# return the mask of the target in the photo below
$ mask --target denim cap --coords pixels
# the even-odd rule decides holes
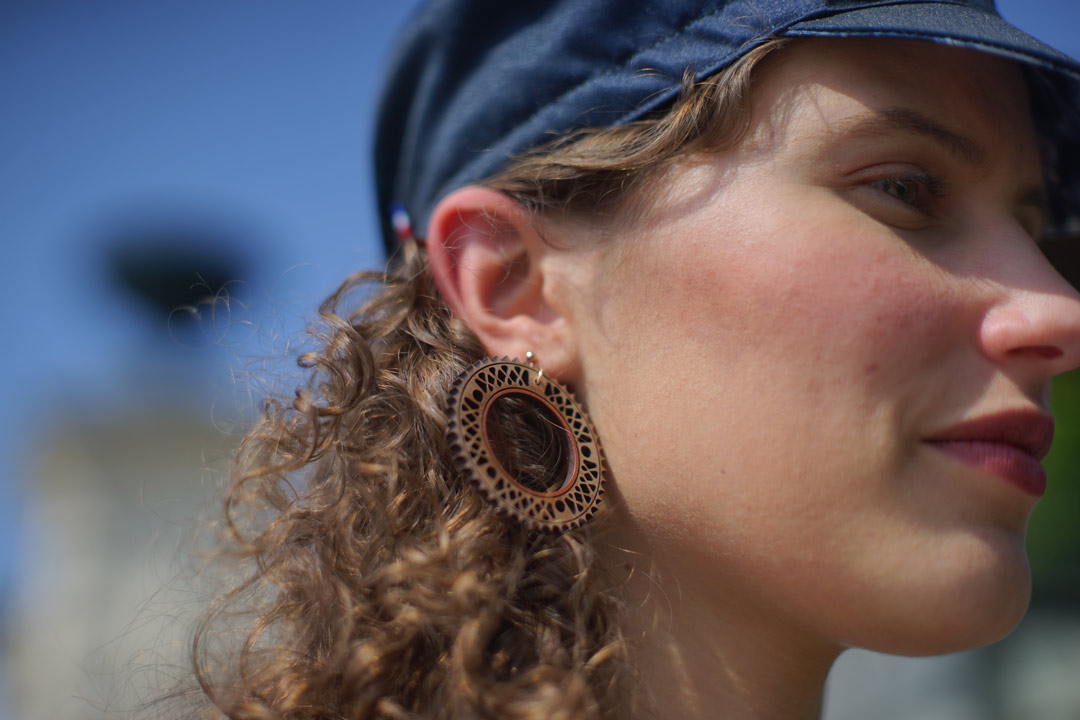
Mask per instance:
[[[423,236],[437,201],[453,190],[495,175],[514,156],[576,129],[624,124],[671,105],[688,69],[697,80],[714,74],[770,37],[889,37],[921,39],[981,50],[1015,60],[1027,66],[1042,138],[1052,138],[1046,149],[1057,223],[1080,228],[1080,112],[1080,64],[1001,20],[992,0],[879,1],[835,0],[558,0],[519,2],[504,0],[434,0],[421,9],[403,33],[392,58],[378,112],[375,142],[376,185],[386,252],[392,257],[398,244],[387,208],[399,203],[408,214],[416,235]],[[1040,96],[1059,105],[1040,107]]]

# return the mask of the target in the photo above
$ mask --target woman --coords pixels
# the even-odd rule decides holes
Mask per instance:
[[[377,176],[382,201],[402,203],[386,233],[394,257],[386,274],[351,279],[324,307],[325,345],[302,360],[313,378],[290,404],[271,405],[241,450],[226,509],[233,546],[256,570],[207,617],[194,650],[210,706],[228,718],[299,717],[817,717],[829,665],[848,646],[913,655],[952,652],[996,641],[1016,625],[1026,608],[1031,581],[1023,546],[1026,518],[1046,484],[1039,462],[1053,435],[1045,394],[1049,378],[1080,365],[1080,297],[1039,251],[1038,239],[1068,226],[1080,205],[1068,193],[1078,125],[1049,127],[1068,113],[1080,67],[999,21],[990,3],[670,2],[642,5],[599,0],[526,7],[449,0],[430,5],[405,33],[379,117]],[[246,602],[254,618],[237,651],[216,645]]]

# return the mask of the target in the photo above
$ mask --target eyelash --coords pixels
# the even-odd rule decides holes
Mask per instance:
[[[942,177],[921,170],[921,172],[885,177],[872,181],[868,184],[913,210],[927,214],[927,210],[924,206],[925,199],[924,194],[928,193],[933,198],[944,198],[948,193],[948,186]],[[912,186],[916,189],[917,194],[910,202],[889,191],[905,184]]]

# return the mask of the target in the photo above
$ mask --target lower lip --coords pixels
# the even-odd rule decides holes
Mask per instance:
[[[931,444],[964,463],[990,474],[1002,477],[1036,498],[1042,497],[1045,492],[1047,482],[1045,469],[1036,458],[1017,448],[1005,444],[980,441],[932,441]]]

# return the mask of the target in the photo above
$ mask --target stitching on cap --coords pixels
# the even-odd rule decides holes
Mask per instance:
[[[624,60],[611,65],[604,71],[591,75],[576,85],[566,90],[556,98],[535,111],[500,137],[499,141],[511,135],[519,128],[529,124],[533,119],[551,108],[565,103],[567,97],[589,84],[602,78],[610,76],[628,67],[641,55],[651,51],[663,44],[672,40],[686,32],[691,27],[713,16],[722,13],[726,6],[715,8],[712,12],[697,17],[648,46],[637,50]]]
[[[1074,68],[1049,57],[1042,57],[1029,52],[1025,52],[972,39],[955,38],[949,35],[924,31],[919,32],[898,30],[880,31],[858,31],[858,35],[837,31],[798,30],[793,36],[800,37],[867,37],[924,39],[931,37],[945,41],[941,44],[950,44],[964,47],[981,48],[993,54],[1012,57],[1080,79],[1080,73]]]

